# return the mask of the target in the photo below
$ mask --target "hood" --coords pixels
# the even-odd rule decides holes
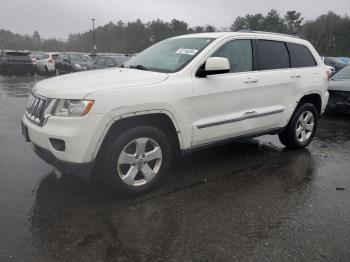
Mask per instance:
[[[168,75],[164,73],[145,71],[133,69],[119,68],[110,68],[106,69],[69,74],[62,76],[55,77],[39,82],[34,86],[33,91],[42,96],[53,98],[80,99],[94,92],[111,89],[150,85],[161,82],[167,79]]]
[[[328,90],[335,91],[343,91],[350,92],[350,80],[330,80]]]

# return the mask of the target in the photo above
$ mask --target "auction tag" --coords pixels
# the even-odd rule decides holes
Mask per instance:
[[[179,54],[184,54],[193,56],[194,55],[199,51],[195,49],[187,49],[181,48],[179,49],[174,53]]]

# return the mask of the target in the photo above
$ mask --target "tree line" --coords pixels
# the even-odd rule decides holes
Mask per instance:
[[[129,22],[117,21],[119,22],[110,22],[106,25],[100,26],[95,29],[97,47],[99,52],[136,53],[159,41],[170,37],[184,34],[208,32],[223,31],[255,30],[282,33],[293,35],[309,40],[313,44],[320,54],[328,56],[350,56],[350,18],[347,16],[341,16],[331,12],[322,15],[312,20],[305,21],[301,14],[294,10],[286,12],[282,17],[276,10],[273,9],[265,15],[260,13],[237,17],[229,27],[218,29],[214,25],[198,26],[192,27],[184,21],[174,19],[169,22],[159,19],[144,23],[139,19]],[[93,34],[92,30],[81,33],[70,34],[66,42],[55,39],[42,39],[37,31],[31,35],[25,35],[15,34],[7,30],[0,29],[0,47],[7,49],[26,50],[59,51],[68,51],[91,52],[92,48]]]

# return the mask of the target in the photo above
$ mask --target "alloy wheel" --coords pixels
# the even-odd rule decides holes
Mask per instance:
[[[153,180],[158,173],[160,169],[162,162],[162,150],[157,142],[150,138],[143,137],[135,139],[126,145],[122,150],[118,158],[117,169],[118,174],[122,181],[126,184],[130,186],[141,186],[146,184]]]
[[[296,126],[296,136],[299,142],[304,143],[311,137],[314,130],[315,125],[315,121],[313,113],[309,111],[306,111],[302,113],[298,119]]]

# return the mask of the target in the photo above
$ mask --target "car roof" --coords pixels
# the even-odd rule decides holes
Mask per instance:
[[[90,55],[88,53],[76,52],[63,52],[59,54],[72,54],[85,55]]]
[[[285,34],[269,32],[259,31],[241,30],[243,31],[231,32],[224,32],[202,33],[190,34],[174,37],[175,38],[216,38],[216,39],[220,38],[224,39],[230,37],[257,37],[270,38],[274,40],[278,40],[282,41],[300,43],[304,45],[307,41],[295,36]]]

